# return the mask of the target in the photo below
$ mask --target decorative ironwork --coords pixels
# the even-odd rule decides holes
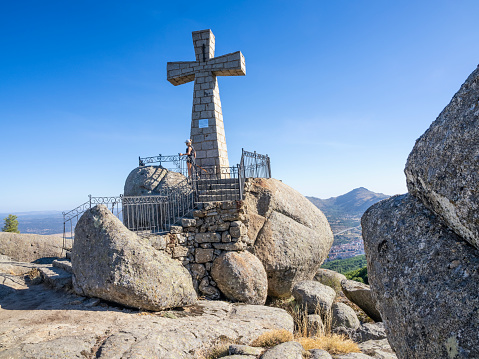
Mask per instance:
[[[240,170],[241,168],[243,178],[271,178],[271,170],[270,159],[268,155],[264,155],[256,153],[256,151],[252,152],[249,152],[242,149],[242,155],[240,165]]]
[[[139,157],[139,166],[142,167],[148,164],[157,164],[162,167],[184,174],[187,173],[186,168],[186,156],[180,156],[179,154],[175,155],[166,155],[166,156],[159,154],[158,156],[146,157],[143,158]],[[166,163],[173,163],[175,167],[169,168],[162,165]]]
[[[166,156],[161,155],[152,157],[139,158],[140,167],[150,163],[159,163],[163,168],[162,163],[172,162],[176,167],[176,171],[185,175],[185,179],[170,188],[161,189],[160,194],[147,196],[113,196],[93,197],[89,194],[89,200],[70,211],[63,213],[64,231],[63,235],[64,245],[68,237],[74,240],[74,229],[81,215],[87,210],[98,204],[104,204],[123,222],[125,226],[141,235],[149,235],[169,230],[171,226],[194,209],[198,202],[221,201],[241,200],[243,195],[245,179],[252,177],[271,178],[271,169],[269,156],[242,150],[241,164],[231,167],[220,167],[212,166],[204,167],[196,166],[191,177],[186,179],[186,158],[180,155]]]

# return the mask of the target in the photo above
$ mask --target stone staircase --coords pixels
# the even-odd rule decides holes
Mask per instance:
[[[72,284],[72,270],[70,261],[67,259],[58,259],[53,261],[52,265],[45,265],[38,268],[41,276],[45,284],[55,289],[67,289],[71,288]]]
[[[214,202],[223,201],[240,200],[240,186],[237,178],[228,178],[224,179],[199,179],[197,182],[198,197],[197,202]]]

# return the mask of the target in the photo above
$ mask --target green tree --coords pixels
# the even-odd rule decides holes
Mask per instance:
[[[19,229],[18,231],[18,226],[19,224],[17,218],[17,216],[11,214],[4,218],[4,226],[2,229],[3,232],[7,232],[20,233]]]

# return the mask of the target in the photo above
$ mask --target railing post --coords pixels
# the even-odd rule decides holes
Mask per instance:
[[[238,165],[238,173],[239,191],[239,200],[241,201],[243,197],[243,183],[240,169],[240,165]]]
[[[91,210],[92,201],[91,203],[91,199],[92,197],[90,193],[89,198],[89,207]]]

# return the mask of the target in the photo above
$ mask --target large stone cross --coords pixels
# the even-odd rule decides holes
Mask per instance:
[[[195,80],[191,127],[191,138],[197,153],[197,164],[202,167],[215,167],[215,171],[219,172],[221,167],[229,167],[222,112],[218,85],[217,76],[241,76],[246,74],[244,55],[239,51],[214,58],[215,44],[215,37],[210,29],[192,32],[196,61],[182,62],[167,62],[167,80],[175,86]]]

